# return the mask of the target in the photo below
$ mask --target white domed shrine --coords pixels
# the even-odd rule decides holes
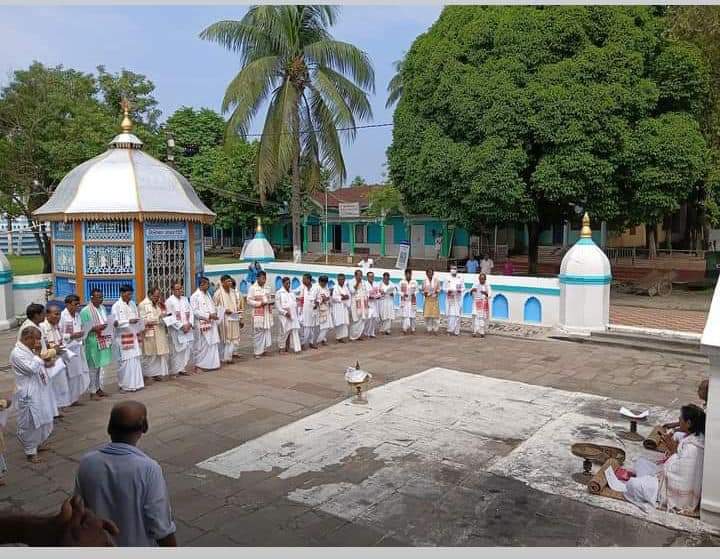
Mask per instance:
[[[251,263],[256,261],[260,263],[273,262],[275,259],[274,251],[263,232],[260,218],[258,217],[258,222],[254,238],[244,247],[241,253],[241,262]]]
[[[55,298],[61,299],[74,292],[83,300],[88,299],[91,289],[100,288],[108,304],[119,298],[120,285],[131,284],[139,301],[149,286],[158,286],[166,297],[174,281],[181,280],[188,295],[195,280],[203,272],[203,224],[213,222],[215,214],[204,205],[186,178],[172,168],[142,151],[143,143],[133,133],[125,102],[122,132],[112,140],[106,152],[76,167],[64,177],[49,200],[33,214],[38,219],[52,222],[53,289]]]
[[[564,257],[561,263],[559,280],[561,292],[560,303],[560,327],[570,333],[589,334],[594,331],[605,331],[609,322],[609,309],[610,287],[612,279],[610,261],[602,250],[592,239],[589,216],[585,212],[580,238]]]

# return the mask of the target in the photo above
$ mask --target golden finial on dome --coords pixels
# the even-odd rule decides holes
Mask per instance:
[[[123,98],[120,104],[122,109],[124,113],[124,117],[121,124],[121,128],[123,133],[131,133],[133,126],[133,124],[129,116],[130,105],[127,99]]]
[[[256,232],[258,233],[262,233],[263,229],[262,231],[261,217],[258,216],[256,217],[257,221]]]
[[[582,227],[580,235],[581,238],[592,238],[592,232],[590,226],[590,220],[589,216],[587,212],[585,212],[582,222]]]

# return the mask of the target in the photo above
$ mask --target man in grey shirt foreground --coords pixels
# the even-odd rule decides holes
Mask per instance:
[[[148,429],[147,410],[143,404],[135,401],[126,401],[113,406],[107,430],[112,442],[83,456],[80,462],[75,484],[75,494],[81,496],[86,504],[100,517],[112,520],[119,530],[116,540],[117,545],[141,547],[154,546],[176,546],[175,529],[165,481],[160,465],[136,447],[137,442]]]

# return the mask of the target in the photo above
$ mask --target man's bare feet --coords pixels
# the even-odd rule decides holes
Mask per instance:
[[[94,393],[90,395],[90,399],[93,401],[99,401],[103,398],[96,393]]]
[[[42,463],[45,461],[36,454],[34,455],[25,455],[29,463],[36,464]]]
[[[99,397],[104,398],[108,397],[110,396],[101,389],[97,389],[96,393]]]

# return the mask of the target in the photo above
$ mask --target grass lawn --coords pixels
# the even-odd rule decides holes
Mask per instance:
[[[220,264],[238,264],[240,259],[230,256],[205,256],[205,264],[211,265]]]
[[[43,261],[41,256],[28,256],[6,255],[11,265],[14,276],[30,275],[35,274],[41,274],[43,269]]]

